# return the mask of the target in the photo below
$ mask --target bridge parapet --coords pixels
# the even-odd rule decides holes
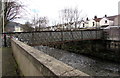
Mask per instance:
[[[13,35],[21,41],[28,43],[30,45],[42,45],[46,44],[61,43],[73,41],[87,40],[91,40],[100,39],[102,38],[102,31],[100,30],[84,30],[86,31],[82,30],[78,30],[80,31],[50,31],[38,32],[24,33],[15,33],[17,34]]]
[[[64,62],[59,61],[52,57],[36,49],[25,44],[24,43],[14,39],[11,40],[12,45],[13,53],[20,69],[21,73],[25,76],[57,76],[55,77],[64,76],[89,76],[89,75],[82,72],[69,66],[68,65],[63,63]]]

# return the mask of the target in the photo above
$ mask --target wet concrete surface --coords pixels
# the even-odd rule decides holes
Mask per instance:
[[[88,74],[92,76],[120,76],[120,64],[113,63],[109,62],[102,60],[104,61],[96,59],[95,59],[85,56],[78,54],[73,53],[66,51],[58,49],[52,48],[45,46],[36,46],[35,48],[55,58],[75,68]]]

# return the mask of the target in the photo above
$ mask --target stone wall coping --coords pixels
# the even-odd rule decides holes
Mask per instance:
[[[58,60],[53,57],[48,55],[43,52],[36,49],[22,42],[17,40],[14,38],[11,39],[12,41],[13,42],[22,49],[28,54],[33,58],[31,59],[33,59],[37,61],[38,63],[37,64],[35,64],[36,67],[39,71],[39,64],[38,64],[39,63],[42,64],[44,66],[54,74],[54,75],[59,76],[89,76],[89,75],[85,73],[70,66]],[[30,59],[33,64],[34,63],[36,63],[36,62]]]

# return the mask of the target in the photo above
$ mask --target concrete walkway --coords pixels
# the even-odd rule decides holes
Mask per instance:
[[[2,62],[2,67],[1,66],[0,69],[2,68],[2,72],[2,76],[20,76],[18,75],[19,73],[18,72],[17,65],[14,58],[12,54],[12,52],[11,48],[1,48],[0,49],[2,49],[2,52],[0,52],[0,56],[2,53],[2,61],[0,61],[0,65]],[[1,55],[0,57],[1,59]],[[1,76],[1,72],[0,74]]]

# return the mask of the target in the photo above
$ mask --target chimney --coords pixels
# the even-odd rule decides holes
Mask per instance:
[[[106,17],[107,17],[106,13],[105,16]]]
[[[86,21],[89,21],[88,17],[87,16]]]
[[[94,16],[94,19],[97,19],[97,16]]]

